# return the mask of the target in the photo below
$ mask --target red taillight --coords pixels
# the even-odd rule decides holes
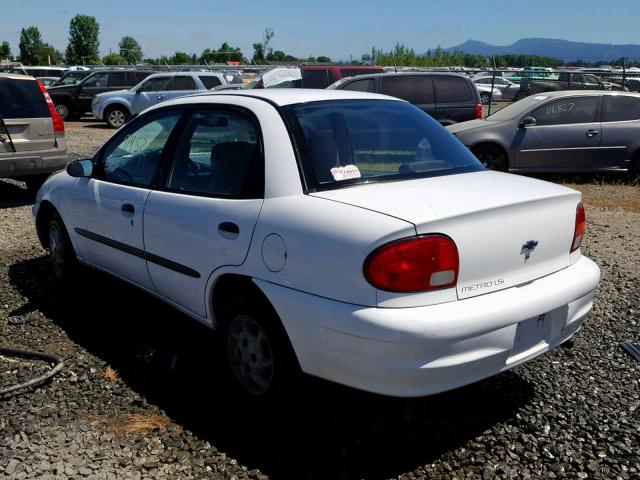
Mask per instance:
[[[62,118],[55,110],[55,106],[52,101],[50,96],[47,91],[46,88],[40,81],[36,80],[39,87],[44,96],[46,101],[52,118],[54,134],[57,133],[64,133],[64,122]]]
[[[457,247],[449,237],[438,234],[433,234],[394,241],[378,248],[369,255],[364,264],[364,275],[368,282],[378,289],[395,292],[416,292],[453,287],[457,282],[459,264]]]
[[[574,232],[573,240],[570,252],[572,252],[580,248],[581,244],[586,228],[586,224],[585,211],[582,203],[579,203],[576,210],[576,216]]]
[[[483,117],[483,108],[481,103],[477,103],[475,107],[475,118],[478,119],[482,119]]]

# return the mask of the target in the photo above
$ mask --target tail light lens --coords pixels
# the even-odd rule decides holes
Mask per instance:
[[[55,110],[55,106],[52,101],[50,96],[46,88],[40,81],[36,80],[37,83],[46,100],[49,110],[52,119],[53,125],[54,134],[59,133],[64,133],[64,122],[62,118]]]
[[[453,240],[444,235],[434,234],[403,239],[386,244],[373,251],[367,258],[363,268],[365,277],[370,284],[379,289],[394,292],[418,292],[446,288],[455,286],[457,282],[459,263],[457,248]]]
[[[573,240],[570,252],[572,252],[580,248],[582,241],[586,228],[586,222],[585,211],[582,203],[579,203],[576,210],[576,216],[574,232]]]
[[[483,117],[483,108],[481,103],[477,103],[475,107],[475,118],[478,119],[482,119]]]

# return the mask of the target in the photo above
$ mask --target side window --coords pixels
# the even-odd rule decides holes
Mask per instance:
[[[590,123],[594,121],[598,102],[598,96],[590,96],[588,97],[569,97],[549,102],[534,110],[531,114],[536,120],[537,125],[556,125],[567,124]]]
[[[154,114],[124,130],[119,136],[107,146],[100,164],[102,168],[98,170],[98,179],[129,185],[148,187],[151,183],[160,161],[164,147],[173,129],[181,116],[182,111],[172,110]]]
[[[336,81],[334,74],[329,70],[324,69],[322,70],[302,70],[302,84],[303,88],[310,88],[323,89],[330,85]]]
[[[166,90],[171,80],[171,77],[156,77],[146,81],[145,83],[140,86],[139,91],[142,92],[149,92]]]
[[[362,80],[357,80],[346,84],[342,89],[345,90],[352,91],[371,92],[375,92],[375,81],[372,79],[366,79]]]
[[[604,107],[603,122],[610,122],[634,120],[640,120],[640,98],[636,97],[620,95],[607,95],[603,97],[604,99]]]
[[[127,85],[126,82],[126,73],[124,72],[114,72],[110,74],[109,75],[109,86],[112,87],[122,86],[123,87]]]
[[[173,80],[167,89],[172,91],[191,90],[196,90],[195,82],[192,77],[188,76],[174,76]]]
[[[98,73],[93,75],[86,80],[83,84],[83,88],[105,88],[108,86],[108,82],[109,74],[107,73]]]
[[[434,102],[432,77],[425,75],[421,76],[399,75],[400,76],[382,77],[382,93],[388,95],[405,100],[413,104],[433,104]]]
[[[453,76],[436,76],[434,79],[434,86],[436,97],[437,104],[444,103],[474,102],[475,97],[469,85],[468,81],[461,77]]]
[[[198,77],[203,84],[207,89],[211,89],[222,84],[219,78],[215,76],[204,76],[204,75]]]
[[[259,198],[263,195],[264,169],[259,140],[259,134],[253,119],[246,113],[228,110],[208,110],[195,113],[182,136],[172,169],[167,179],[166,188],[173,191],[226,197],[247,198]]]

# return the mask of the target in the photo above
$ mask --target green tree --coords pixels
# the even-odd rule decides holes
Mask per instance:
[[[21,30],[19,45],[20,53],[20,60],[23,64],[30,65],[37,65],[39,62],[38,52],[42,45],[42,39],[38,28],[34,26],[30,26]]]
[[[69,43],[67,47],[66,55],[67,63],[72,64],[95,64],[99,62],[99,25],[95,17],[79,14],[71,19],[69,30]]]
[[[63,53],[56,49],[51,45],[45,42],[41,44],[40,48],[38,50],[38,57],[40,65],[48,65],[49,63],[53,65],[59,64],[64,62],[64,58]]]
[[[330,63],[331,61],[330,57],[326,56],[318,56],[316,60],[321,63]]]
[[[265,63],[264,48],[262,43],[255,43],[251,46],[253,46],[254,52],[252,59],[256,64],[263,64]]]
[[[168,63],[172,65],[191,64],[193,61],[193,57],[184,52],[176,51],[173,56],[172,56],[168,59]]]
[[[224,63],[230,61],[235,61],[244,62],[245,60],[240,49],[236,47],[231,47],[227,42],[223,42],[218,50],[212,50],[208,48],[203,51],[199,58],[200,63],[208,62],[206,63]]]
[[[141,47],[139,43],[133,37],[129,36],[124,36],[119,43],[120,55],[126,59],[127,63],[136,64],[141,62],[143,55]]]
[[[116,53],[111,53],[102,58],[102,63],[105,65],[126,65],[129,63],[125,57]]]
[[[270,52],[267,56],[267,60],[270,62],[294,62],[299,60],[297,58],[282,51],[276,50],[277,51]]]
[[[0,60],[13,60],[13,58],[9,42],[5,41],[0,45]]]

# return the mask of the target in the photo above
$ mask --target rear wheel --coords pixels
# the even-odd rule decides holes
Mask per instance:
[[[485,144],[483,145],[479,145],[471,149],[473,153],[484,166],[489,169],[504,172],[508,171],[508,159],[504,151],[496,145]]]
[[[489,92],[481,92],[480,96],[481,98],[481,103],[484,105],[486,105],[490,103],[491,96]]]
[[[105,120],[108,126],[112,128],[119,128],[123,126],[128,120],[130,115],[126,108],[116,105],[107,108],[104,115]]]
[[[70,120],[72,116],[71,113],[70,109],[68,105],[63,103],[59,103],[61,104],[56,105],[55,109],[56,111],[64,121]]]
[[[255,295],[234,298],[228,302],[221,332],[221,350],[225,352],[227,364],[232,382],[248,398],[271,398],[290,386],[298,371],[298,364],[287,336],[279,319],[271,307]]]
[[[50,175],[47,174],[43,175],[34,175],[24,178],[24,181],[28,190],[33,193],[37,193],[37,192],[48,177]]]

